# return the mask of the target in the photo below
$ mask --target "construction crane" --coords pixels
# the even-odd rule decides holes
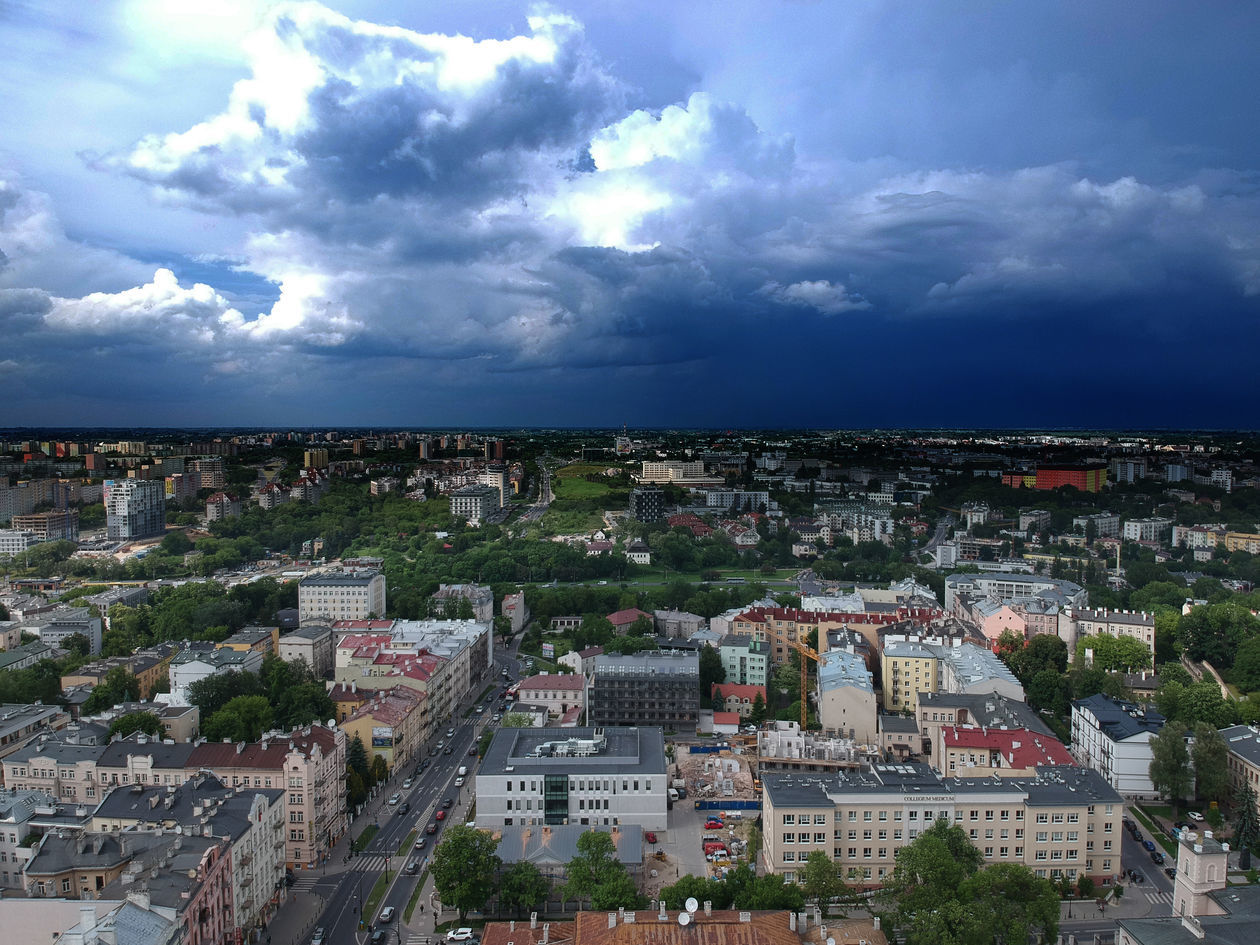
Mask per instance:
[[[814,649],[805,644],[792,640],[788,640],[789,645],[797,651],[800,657],[800,699],[801,713],[800,724],[802,736],[806,730],[807,722],[808,701],[806,688],[807,684],[808,666],[807,659],[811,659],[818,664],[820,656]]]

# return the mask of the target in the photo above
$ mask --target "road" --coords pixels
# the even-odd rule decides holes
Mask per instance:
[[[429,862],[447,824],[462,821],[466,803],[472,797],[477,758],[469,753],[492,714],[497,695],[490,695],[486,713],[462,718],[487,684],[495,683],[495,692],[519,678],[519,663],[514,652],[496,649],[494,666],[455,711],[455,719],[435,735],[424,754],[432,762],[405,791],[401,786],[421,759],[415,757],[393,775],[381,791],[385,798],[396,792],[402,795],[397,808],[382,804],[375,818],[380,828],[366,849],[346,862],[329,863],[325,874],[300,873],[294,889],[316,893],[327,904],[315,925],[324,928],[327,945],[355,945],[366,941],[370,931],[359,929],[359,907],[387,867],[392,875],[386,894],[366,920],[373,925],[384,906],[393,906],[397,915],[391,924],[380,926],[390,931],[388,941],[402,945],[415,945],[431,937],[428,902],[422,899],[426,911],[422,919],[418,906],[412,924],[426,932],[412,932],[403,922],[403,915],[420,875],[408,876],[402,870],[413,857],[421,861],[421,871]],[[436,834],[429,836],[424,831],[447,798],[453,802]],[[429,841],[423,851],[413,851],[411,843],[399,856],[399,847],[414,829]],[[350,833],[357,836],[372,822],[366,815],[353,824]],[[469,769],[465,785],[458,789],[453,784],[461,764]],[[432,753],[438,740],[444,741],[452,753]],[[396,814],[405,802],[411,806],[406,816]],[[511,679],[504,680],[500,672],[507,667]],[[451,738],[444,733],[452,727],[455,733]]]
[[[1129,883],[1124,896],[1143,896],[1152,904],[1150,916],[1164,916],[1172,914],[1173,882],[1164,872],[1165,867],[1175,864],[1175,857],[1167,856],[1165,864],[1157,865],[1151,859],[1151,854],[1137,841],[1133,839],[1127,830],[1121,829],[1122,866],[1125,870],[1132,869],[1142,875],[1144,881],[1140,883]],[[1144,828],[1140,827],[1145,839],[1153,839]],[[1157,845],[1157,851],[1164,853],[1163,848]]]

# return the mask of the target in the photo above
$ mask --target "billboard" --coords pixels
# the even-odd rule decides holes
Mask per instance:
[[[555,655],[555,646],[551,643],[541,643],[541,654],[544,658],[553,659]]]
[[[374,726],[372,729],[372,743],[373,747],[392,747],[394,743],[393,731],[392,727],[384,726]]]

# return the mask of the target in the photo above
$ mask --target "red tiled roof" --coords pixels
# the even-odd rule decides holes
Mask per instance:
[[[275,737],[262,742],[245,743],[239,752],[237,743],[206,742],[195,747],[188,760],[188,768],[206,768],[213,771],[234,768],[249,768],[282,770],[292,742],[294,748],[308,755],[317,744],[326,757],[335,749],[336,737],[332,731],[322,726],[312,726],[309,731],[302,729],[296,730],[288,736]]]
[[[1077,762],[1063,744],[1053,737],[1020,729],[1010,730],[947,726],[942,729],[943,743],[946,748],[974,748],[998,751],[1011,768],[1024,769],[1040,765],[1076,765]]]
[[[713,711],[713,719],[715,725],[739,725],[741,716],[736,712]]]
[[[632,624],[637,620],[642,617],[652,618],[652,615],[636,608],[632,608],[622,610],[609,614],[607,618],[615,627]]]
[[[764,686],[741,684],[713,683],[711,693],[711,697],[720,697],[724,701],[732,696],[742,699],[746,698],[751,702],[758,693],[766,700],[766,690]]]

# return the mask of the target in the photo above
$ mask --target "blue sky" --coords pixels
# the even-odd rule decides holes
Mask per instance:
[[[216,3],[212,14],[154,0],[88,4],[0,3],[0,424],[461,424],[798,426],[1043,425],[1255,427],[1260,307],[1260,136],[1254,135],[1260,9],[1251,4],[752,2],[522,4],[509,2]]]

